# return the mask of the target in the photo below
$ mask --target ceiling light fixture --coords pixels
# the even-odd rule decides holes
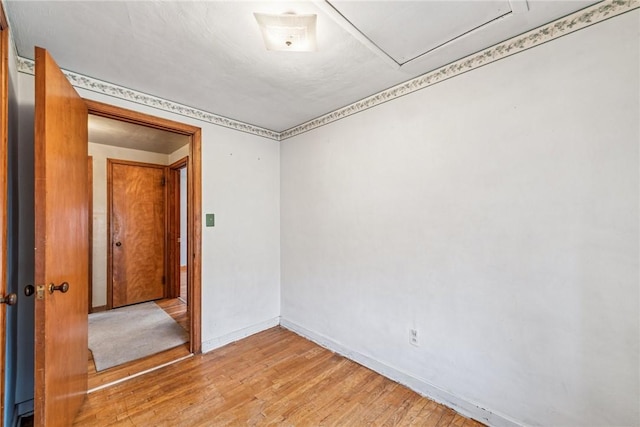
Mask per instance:
[[[253,13],[261,30],[267,50],[276,51],[288,51],[303,52],[316,51],[317,47],[316,38],[316,22],[317,18],[316,14],[306,15],[286,14],[276,15],[257,13]]]

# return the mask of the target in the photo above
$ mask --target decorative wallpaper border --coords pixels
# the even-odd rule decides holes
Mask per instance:
[[[319,117],[296,126],[282,132],[277,132],[221,116],[116,85],[66,70],[63,71],[73,86],[177,114],[232,129],[279,141],[287,139],[376,106],[394,99],[417,91],[477,68],[524,51],[547,42],[640,7],[640,0],[606,0],[560,19],[495,45],[480,52],[468,56],[437,69]],[[18,71],[33,75],[35,66],[34,61],[18,56]]]
[[[322,116],[284,131],[280,133],[280,140],[284,140],[357,113],[397,98],[425,88],[469,71],[473,69],[510,56],[613,17],[640,7],[640,0],[607,0],[574,13],[566,17],[542,26],[523,34],[461,59],[436,70],[427,73]]]
[[[279,141],[281,133],[238,121],[174,102],[106,82],[66,70],[62,70],[72,85],[76,87],[103,94],[151,107],[221,126],[235,130]],[[18,56],[18,72],[35,75],[35,61]]]

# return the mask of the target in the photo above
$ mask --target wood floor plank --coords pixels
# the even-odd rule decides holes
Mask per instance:
[[[357,377],[360,382],[367,373],[358,366],[352,363],[342,363],[337,366],[335,370],[328,375],[319,375],[311,381],[307,383],[307,387],[300,393],[294,396],[296,402],[305,402],[305,405],[293,405],[286,411],[282,415],[285,421],[297,426],[301,419],[306,418],[317,411],[317,404],[322,402],[322,397],[325,396],[329,398],[331,403],[332,396],[340,395],[345,393],[337,393],[339,387],[342,392],[353,389],[352,385],[348,385],[340,380],[347,377],[355,383]]]
[[[366,399],[366,403],[363,403],[363,408],[369,408],[362,417],[363,424],[373,424],[387,408],[389,404],[384,400],[388,394],[394,393],[399,386],[398,384],[386,379],[375,389],[370,392],[370,394]]]
[[[451,409],[447,408],[444,412],[438,423],[435,427],[446,427],[450,426],[453,420],[456,415],[456,412]]]
[[[485,425],[475,420],[467,418],[466,417],[463,426],[466,427],[481,427]]]
[[[421,419],[421,421],[417,424],[422,426],[429,427],[436,427],[442,418],[445,413],[447,408],[441,405],[436,404],[435,408],[431,411],[430,411],[428,415]]]
[[[404,416],[399,419],[397,425],[411,425],[425,406],[430,402],[426,399],[416,399],[413,403],[408,409]]]
[[[391,411],[389,415],[384,422],[383,426],[394,426],[402,424],[403,420],[410,411],[413,406],[419,401],[424,400],[418,394],[414,393],[406,398],[400,405],[398,405],[394,411]]]
[[[418,394],[406,388],[401,386],[393,393],[386,396],[380,403],[384,402],[385,409],[379,416],[375,421],[374,425],[380,425],[378,426],[387,425],[386,421],[391,417],[402,404],[403,402],[411,396],[417,395]]]
[[[422,408],[417,414],[414,419],[410,421],[409,425],[413,426],[416,425],[418,426],[425,422],[423,421],[428,418],[433,411],[437,409],[440,405],[435,402],[429,399]]]
[[[193,426],[280,425],[284,426],[347,425],[379,425],[392,426],[413,425],[450,426],[480,425],[354,362],[333,353],[287,330],[276,327],[205,354],[195,356],[129,380],[89,394],[75,421],[75,426]]]
[[[170,299],[163,299],[155,301],[155,303],[174,319],[178,324],[180,324],[185,331],[189,332],[189,317],[186,304],[185,302],[178,298],[172,298]]]
[[[362,414],[362,405],[361,405],[363,394],[358,395],[358,390],[366,388],[367,384],[371,382],[371,375],[373,372],[359,365],[355,364],[358,369],[356,373],[350,374],[348,379],[342,381],[338,378],[336,382],[338,388],[332,393],[341,396],[341,401],[339,409],[333,408],[330,414],[322,419],[325,423],[338,425],[350,425],[361,420]]]
[[[309,388],[314,386],[331,374],[336,370],[346,367],[347,363],[329,352],[319,355],[313,362],[315,368],[304,371],[304,376],[293,376],[287,379],[287,383],[282,387],[276,382],[269,392],[271,392],[270,397],[265,397],[264,393],[260,397],[270,402],[270,404],[263,412],[265,416],[265,423],[271,423],[282,422],[291,409],[297,407],[296,402],[302,402],[300,396],[304,394]],[[305,378],[304,383],[300,383],[299,378]],[[305,365],[311,361],[304,361]]]
[[[347,390],[336,390],[336,387],[341,387],[340,372],[336,372],[336,375],[325,379],[326,386],[317,390],[312,397],[309,405],[299,405],[305,411],[300,411],[301,415],[297,415],[302,424],[306,424],[309,419],[318,418],[326,419],[329,414],[333,412],[337,391],[342,395]],[[370,385],[384,379],[383,377],[369,370],[362,370],[360,366],[356,366],[364,375],[359,385],[349,393],[346,400],[354,406],[360,405],[362,401],[361,396],[365,394]]]

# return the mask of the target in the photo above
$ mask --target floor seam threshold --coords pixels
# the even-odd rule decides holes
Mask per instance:
[[[87,391],[87,395],[88,394],[104,389],[135,378],[162,368],[171,365],[189,358],[195,355],[193,353],[179,358],[145,370],[117,380],[113,381],[109,383],[98,386]]]

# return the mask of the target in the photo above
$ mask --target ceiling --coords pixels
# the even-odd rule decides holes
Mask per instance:
[[[88,128],[89,132],[88,137],[89,142],[98,144],[114,146],[151,152],[166,154],[170,154],[182,147],[190,143],[191,137],[171,132],[103,117],[90,114],[88,121]]]
[[[63,69],[277,132],[281,132],[549,22],[597,2],[592,0],[549,1],[543,0],[367,1],[323,0],[288,2],[242,1],[4,1],[19,57],[34,59],[34,46],[46,47]],[[253,12],[274,13],[317,14],[318,51],[314,52],[288,52],[266,51]]]

